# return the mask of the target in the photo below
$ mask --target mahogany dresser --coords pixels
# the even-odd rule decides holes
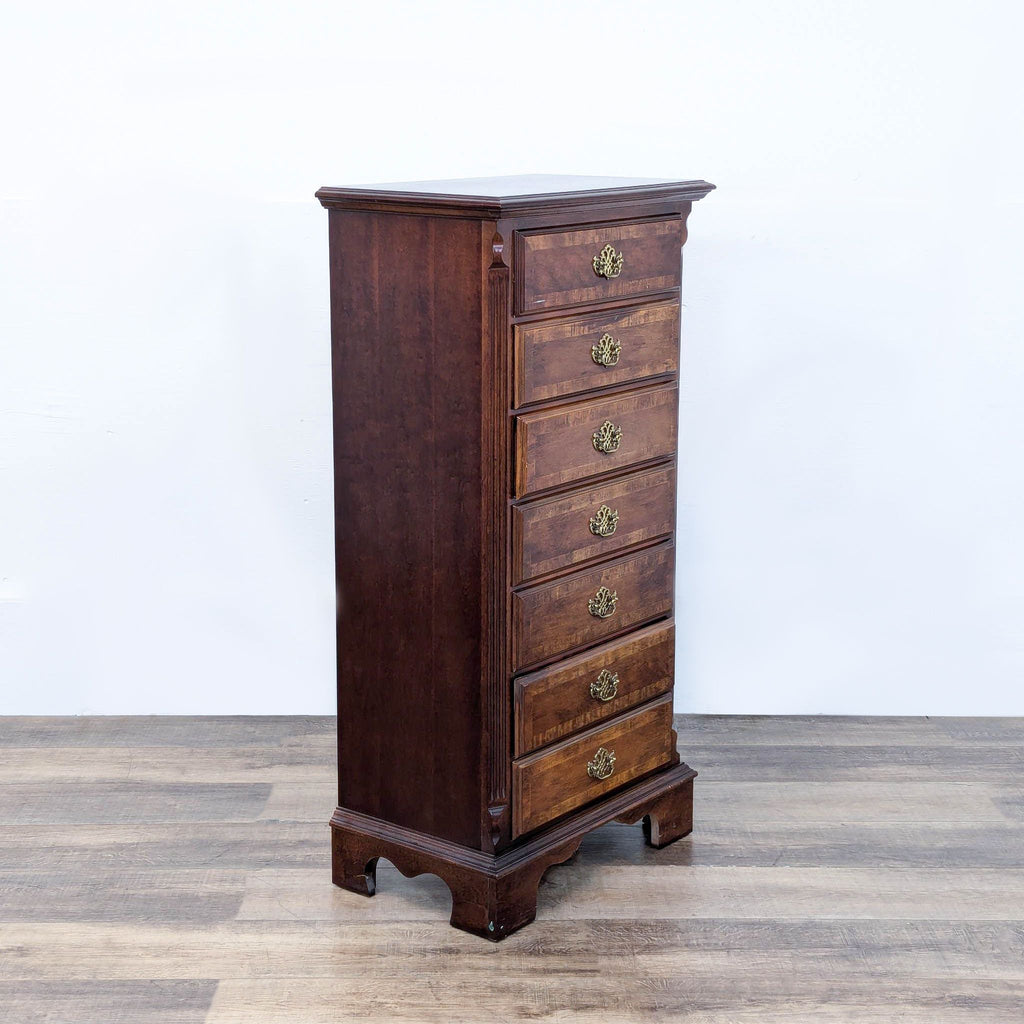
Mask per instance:
[[[442,877],[453,895],[452,925],[498,941],[535,918],[539,880],[547,867],[571,858],[586,833],[605,823],[643,821],[646,840],[657,848],[691,832],[693,770],[680,760],[672,726],[674,545],[681,257],[690,207],[714,187],[702,181],[524,176],[356,188],[322,188],[316,195],[329,212],[338,611],[338,806],[331,820],[334,883],[373,896],[377,858],[384,856],[407,876],[428,872]]]

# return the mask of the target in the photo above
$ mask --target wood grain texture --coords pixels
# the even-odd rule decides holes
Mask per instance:
[[[597,727],[513,762],[513,829],[516,836],[528,833],[548,822],[593,801],[676,759],[675,737],[671,727],[672,715],[671,696],[665,696],[617,718],[612,724]],[[612,774],[603,780],[588,775],[588,762],[602,746],[616,757]]]
[[[665,465],[674,457],[676,390],[666,386],[677,367],[680,253],[692,200],[709,191],[705,183],[653,181],[560,180],[529,178],[511,186],[492,179],[463,184],[467,194],[450,194],[444,182],[319,191],[329,214],[335,494],[339,726],[337,811],[332,819],[334,879],[339,886],[372,895],[375,859],[393,852],[405,873],[440,872],[454,892],[453,924],[481,933],[480,917],[506,935],[532,917],[530,892],[551,860],[529,844],[513,843],[511,673],[522,664],[513,654],[512,494],[517,432],[523,439],[523,474],[538,494],[561,483]],[[595,403],[565,411],[577,428],[596,412],[630,415],[624,447],[610,421],[580,436],[591,454],[574,452],[552,422],[514,418],[513,330],[530,322],[549,335],[559,307],[583,303],[626,334],[631,354],[608,383],[589,387]],[[591,643],[666,614],[662,591],[672,590],[670,557],[651,569],[639,557],[621,578],[636,607],[587,639]],[[681,836],[692,817],[692,776],[682,797],[676,776],[666,769],[661,793],[644,780],[648,839],[659,846]],[[634,503],[631,547],[667,538],[672,514],[666,481],[660,508]],[[281,779],[272,788],[259,817],[284,819],[296,783]],[[514,847],[530,858],[506,884],[488,868]],[[544,352],[557,354],[542,372],[557,377],[565,370],[549,337]],[[529,318],[514,316],[524,288],[532,289]],[[582,558],[594,562],[625,549],[607,546]],[[604,808],[612,811],[632,795],[620,791]],[[527,184],[554,192],[521,194]],[[466,849],[486,860],[465,862]],[[559,468],[558,442],[569,459]],[[305,816],[310,793],[297,800]]]
[[[1010,805],[1024,792],[1024,773],[1016,772],[1024,720],[718,716],[676,716],[681,752],[702,771],[696,832],[659,852],[641,844],[636,826],[610,824],[586,835],[575,858],[543,876],[534,924],[496,946],[447,927],[451,895],[437,876],[404,879],[383,860],[377,867],[379,895],[364,901],[331,885],[323,812],[333,783],[293,778],[295,759],[331,763],[334,719],[0,719],[0,984],[0,1004],[10,1021],[79,1024],[294,1024],[548,1019],[579,1024],[665,1020],[711,1024],[1005,1024],[1018,1019],[1024,999],[1024,823]],[[158,748],[167,758],[126,788],[111,779],[125,750],[145,754]],[[262,780],[251,785],[228,781],[254,764]],[[176,751],[187,778],[166,790]],[[22,759],[31,749],[48,751],[56,767]],[[222,754],[189,766],[199,749]],[[222,794],[250,794],[232,805]],[[57,805],[63,825],[46,816]]]
[[[485,222],[480,225],[487,299],[483,314],[481,340],[483,422],[481,436],[483,494],[481,507],[482,571],[480,642],[482,668],[480,702],[485,714],[481,760],[487,779],[481,779],[485,808],[480,821],[480,848],[496,852],[509,841],[511,829],[509,758],[511,719],[507,685],[510,642],[509,620],[510,548],[509,506],[513,424],[508,414],[511,397],[510,349],[511,343],[510,310],[511,272],[507,262],[506,241],[498,223]]]
[[[684,240],[682,222],[676,218],[633,222],[612,222],[591,227],[546,231],[521,231],[516,233],[516,312],[520,314],[648,293],[665,292],[679,288],[681,272],[680,250]],[[619,276],[605,279],[595,272],[592,260],[609,244],[624,257]]]
[[[429,873],[441,877],[452,894],[451,922],[452,926],[498,941],[535,919],[538,883],[547,868],[570,858],[578,848],[582,835],[573,835],[532,857],[515,857],[516,863],[502,871],[497,868],[499,861],[439,843],[431,839],[391,829],[385,831],[375,819],[365,818],[362,824],[357,816],[339,811],[332,820],[332,867],[334,884],[365,896],[375,896],[377,861],[384,856],[407,878]]]
[[[675,526],[675,467],[668,465],[576,490],[566,495],[513,506],[512,513],[513,547],[513,580],[518,584],[539,576],[595,559],[609,557],[627,547],[670,534]],[[598,536],[590,529],[590,522],[604,504],[619,517],[611,536]]]
[[[672,455],[676,447],[677,388],[673,385],[643,389],[617,397],[603,398],[521,415],[517,419],[516,444],[516,476],[518,497],[596,475],[623,469],[636,463]],[[617,450],[606,452],[595,449],[593,435],[607,420],[623,431]]]
[[[539,402],[598,388],[659,375],[675,373],[678,369],[679,341],[679,303],[673,301],[649,304],[611,313],[592,314],[536,324],[518,325],[515,329],[515,405]],[[604,365],[593,360],[592,349],[607,332],[621,346],[614,365]]]
[[[575,854],[585,833],[613,820],[632,824],[642,819],[645,841],[659,848],[680,839],[692,829],[692,787],[697,773],[674,756],[674,766],[631,785],[619,786],[611,796],[574,814],[499,853],[475,851],[339,807],[332,818],[332,873],[334,885],[366,897],[375,896],[378,859],[385,857],[407,878],[429,873],[441,878],[452,895],[451,925],[494,941],[502,941],[535,918],[539,880],[550,866],[565,862]]]
[[[608,719],[670,690],[672,686],[674,666],[674,627],[670,621],[631,633],[623,639],[602,646],[591,652],[559,662],[550,668],[517,677],[514,681],[515,755],[519,756],[580,730]],[[616,694],[610,699],[601,699],[591,694],[591,686],[603,670],[616,676]]]
[[[328,750],[333,764],[336,735],[335,719],[321,716],[161,716],[44,716],[0,717],[0,747],[39,747],[51,754],[56,749],[92,747],[98,751],[125,747],[230,748],[258,748],[265,756],[284,747],[298,746],[305,752],[316,746]]]
[[[842,974],[831,974],[832,960],[825,962],[809,948],[780,962],[768,959],[757,978],[752,953],[719,960],[730,964],[691,972],[679,958],[667,962],[655,953],[628,957],[628,965],[616,968],[611,957],[592,953],[587,978],[579,968],[541,970],[531,961],[511,972],[491,964],[491,971],[458,979],[430,974],[437,966],[421,959],[420,967],[431,979],[430,986],[415,986],[394,1001],[386,1019],[396,1024],[451,1024],[455,1021],[483,1024],[495,1018],[478,1009],[486,1005],[510,1008],[504,1020],[541,1020],[564,1024],[650,1024],[652,1019],[710,1024],[887,1024],[1003,1024],[1017,1020],[1023,987],[1017,978],[950,983],[928,975],[926,962],[913,974],[875,987],[875,995],[868,995],[864,966],[848,953]],[[367,1021],[363,1007],[379,1007],[379,987],[363,976],[346,981],[344,1004],[336,982],[292,980],[276,985],[261,981],[232,981],[219,986],[206,1024],[250,1024],[255,1018],[281,1024],[330,1024]],[[642,987],[630,982],[638,972],[645,978]],[[602,935],[591,934],[593,946],[602,946]],[[387,973],[376,976],[384,983],[397,981]],[[613,1017],[602,1007],[616,1007]]]
[[[338,613],[339,804],[476,847],[481,844],[482,798],[481,644],[483,551],[481,526],[483,490],[481,324],[483,314],[481,226],[457,219],[393,217],[334,210],[330,216],[332,347],[334,417],[335,541]]]
[[[213,980],[155,980],[129,981],[82,978],[71,981],[61,980],[0,982],[0,1004],[7,1020],[21,1024],[204,1024],[217,986]]]
[[[541,219],[548,223],[566,219],[583,222],[612,215],[626,219],[678,210],[680,200],[687,206],[707,195],[715,186],[703,180],[666,180],[613,178],[593,176],[528,174],[488,178],[423,181],[342,188],[325,186],[315,194],[326,208],[483,219],[509,217]]]
[[[597,643],[629,628],[669,615],[672,611],[674,548],[671,543],[664,543],[552,582],[529,587],[513,593],[513,643],[515,668],[523,669],[577,648]],[[589,610],[589,602],[603,586],[617,596],[613,613],[606,618],[595,617]]]

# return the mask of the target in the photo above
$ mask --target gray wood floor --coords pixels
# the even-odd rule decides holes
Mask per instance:
[[[610,825],[588,837],[574,861],[549,871],[541,887],[537,922],[496,946],[448,927],[448,890],[433,876],[408,880],[382,861],[377,896],[369,901],[330,886],[327,819],[334,805],[332,718],[0,718],[0,1014],[5,1022],[277,1024],[539,1021],[608,1024],[657,1020],[726,1024],[877,1022],[1007,1024],[1024,1019],[1024,719],[939,719],[688,717],[677,719],[680,750],[698,771],[695,834],[661,852],[643,847],[639,826]]]

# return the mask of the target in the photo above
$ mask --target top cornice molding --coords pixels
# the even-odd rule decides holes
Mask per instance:
[[[409,188],[398,185],[351,187],[322,187],[315,195],[326,209],[366,211],[445,216],[490,220],[544,213],[560,212],[595,206],[606,208],[651,203],[693,202],[705,196],[716,187],[703,180],[664,181],[643,181],[632,184],[630,179],[592,179],[601,182],[625,181],[629,184],[584,188],[574,187],[558,188],[559,182],[574,183],[587,180],[569,177],[529,175],[504,178],[411,183]],[[518,180],[524,183],[540,183],[542,190],[515,193]],[[458,191],[461,184],[479,186],[462,192]],[[555,187],[544,188],[549,183]]]

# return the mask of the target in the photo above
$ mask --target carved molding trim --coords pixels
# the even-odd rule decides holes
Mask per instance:
[[[490,263],[487,273],[484,349],[482,356],[483,417],[482,436],[485,523],[484,552],[489,569],[484,572],[484,598],[486,613],[482,667],[485,688],[486,742],[484,754],[488,767],[486,841],[494,851],[511,838],[511,824],[509,751],[511,747],[510,700],[508,681],[509,578],[510,567],[508,498],[510,487],[511,422],[506,414],[511,402],[510,356],[511,336],[510,309],[511,271],[506,261],[506,243],[503,235],[495,230],[490,240]]]

